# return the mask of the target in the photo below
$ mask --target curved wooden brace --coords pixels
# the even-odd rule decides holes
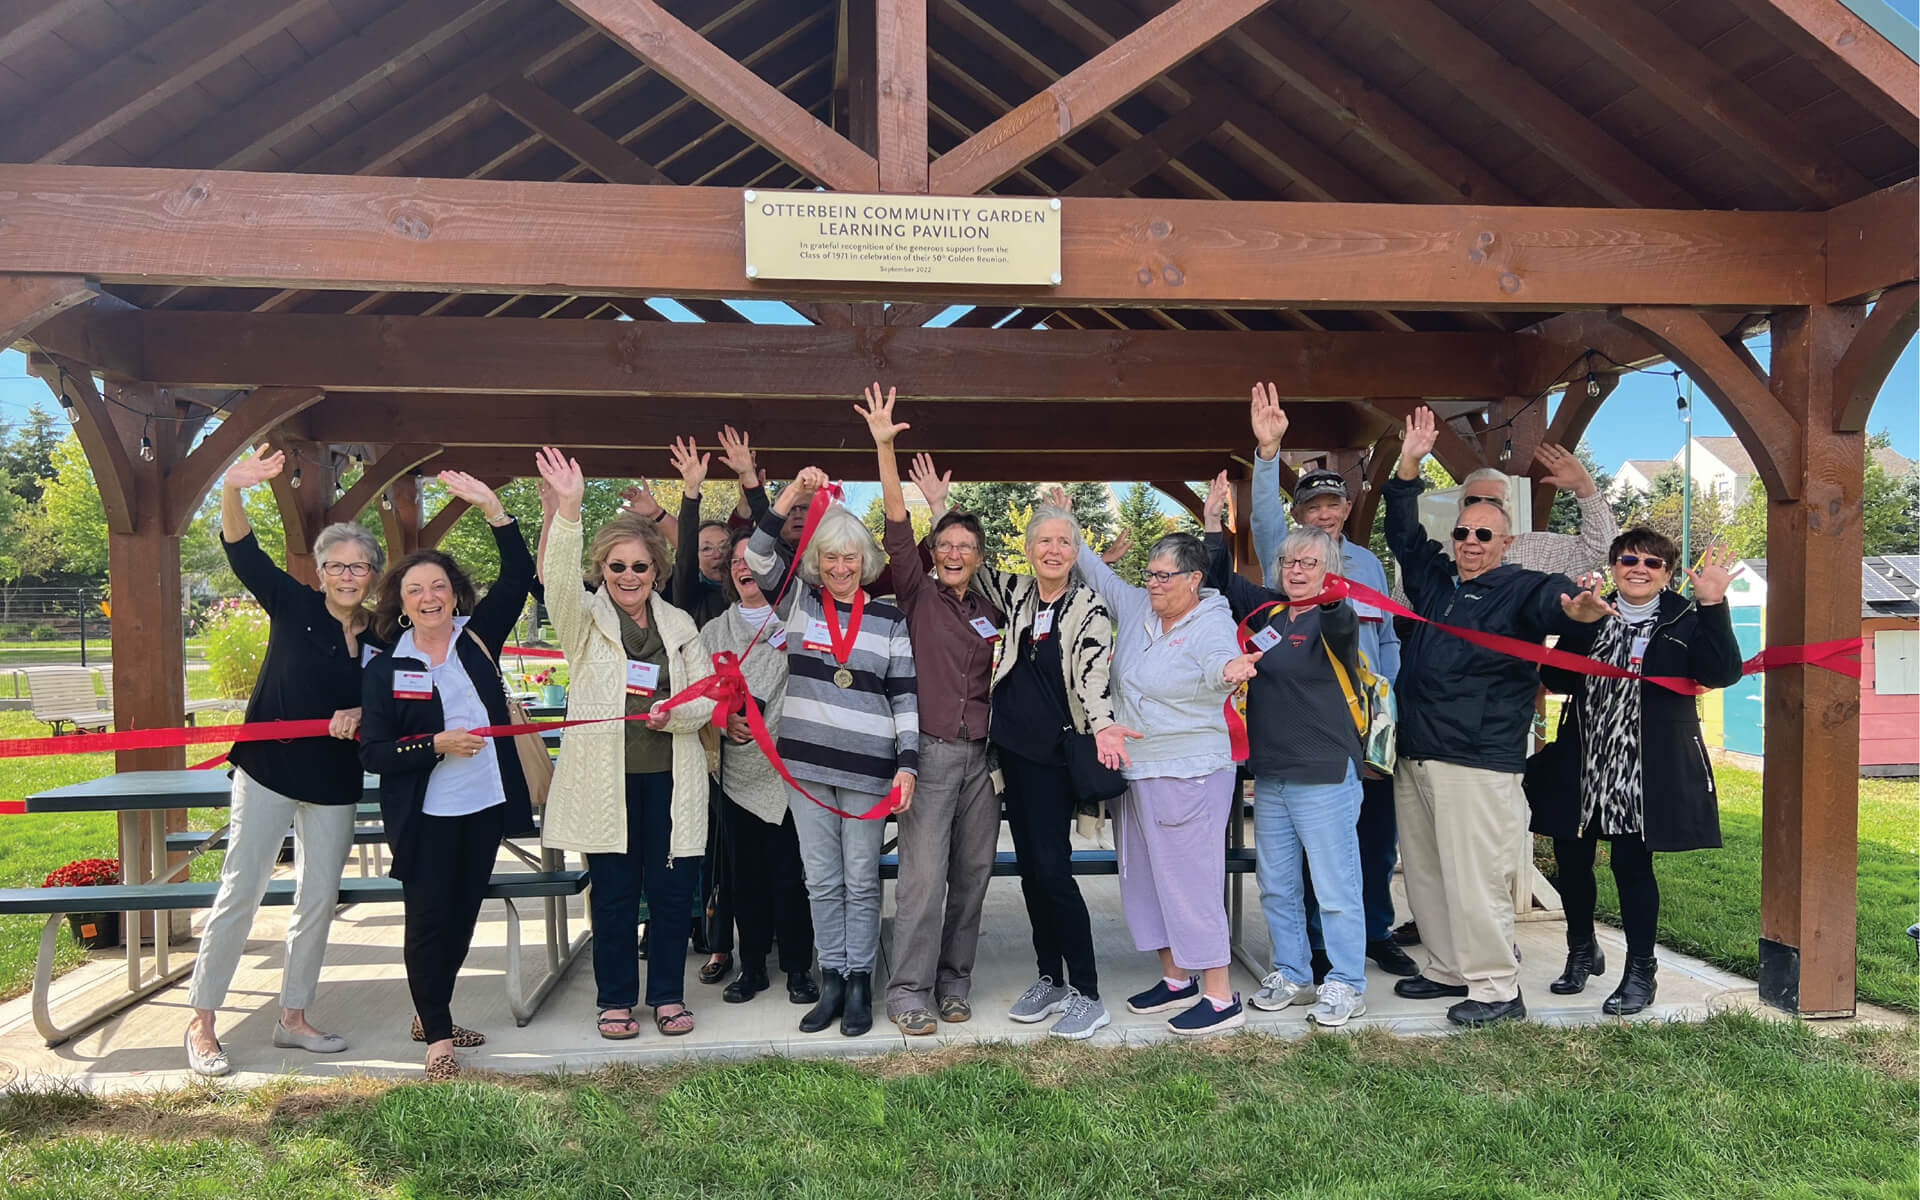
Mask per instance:
[[[219,426],[170,472],[165,484],[166,520],[170,534],[183,536],[214,482],[241,453],[267,432],[319,401],[326,393],[316,388],[267,387],[257,389],[222,420]]]
[[[405,473],[388,488],[391,504],[382,508],[380,516],[388,557],[396,559],[419,548],[420,533],[423,526],[421,480],[417,473]]]
[[[1901,353],[1920,328],[1920,284],[1909,283],[1885,291],[1857,330],[1850,345],[1834,368],[1833,387],[1838,407],[1834,428],[1837,433],[1862,432],[1877,396]]]
[[[110,533],[135,533],[137,518],[135,475],[127,449],[87,367],[80,363],[52,355],[30,354],[27,369],[54,390],[73,418],[75,431],[95,476]]]
[[[1617,374],[1595,374],[1594,381],[1598,388],[1598,395],[1588,396],[1585,379],[1566,384],[1566,393],[1548,426],[1543,442],[1572,451],[1576,449],[1599,409],[1619,384],[1621,376]],[[1551,484],[1535,480],[1533,494],[1532,511],[1536,528],[1544,530],[1557,489]]]
[[[1204,506],[1204,499],[1197,495],[1187,483],[1180,481],[1150,481],[1150,485],[1171,499],[1192,514],[1196,521],[1203,520]]]
[[[420,548],[435,548],[470,506],[467,501],[450,497],[447,502],[421,530],[419,544]],[[496,490],[511,481],[505,477],[481,477],[481,482]]]
[[[96,288],[81,276],[63,275],[0,274],[0,350],[5,348],[60,312],[94,298],[99,294]]]
[[[1383,486],[1397,465],[1402,439],[1402,432],[1397,429],[1379,440],[1370,450],[1365,475],[1365,486],[1360,496],[1355,499],[1346,524],[1346,537],[1363,545],[1369,541]]]
[[[1800,425],[1774,395],[1765,379],[1756,378],[1751,359],[1726,344],[1695,309],[1675,306],[1629,306],[1612,311],[1615,319],[1642,333],[1685,370],[1701,386],[1740,439],[1772,497],[1776,501],[1799,499],[1805,439]]]
[[[443,446],[423,444],[402,444],[389,447],[377,460],[366,463],[359,478],[346,493],[327,510],[326,519],[328,523],[352,521],[399,477],[442,452]]]

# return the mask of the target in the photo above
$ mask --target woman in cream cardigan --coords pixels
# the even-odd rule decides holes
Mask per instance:
[[[547,607],[570,668],[568,719],[607,718],[647,713],[645,720],[582,726],[567,731],[541,828],[545,846],[584,853],[592,882],[589,897],[600,1035],[615,1041],[638,1036],[633,1007],[639,1001],[637,907],[643,890],[651,913],[685,914],[691,906],[707,835],[707,758],[698,733],[711,717],[713,701],[695,700],[660,714],[660,701],[713,673],[692,618],[663,600],[657,590],[671,570],[673,555],[655,523],[624,513],[599,528],[591,540],[586,581],[600,585],[596,591],[564,584],[581,563],[583,478],[578,464],[549,447],[538,454],[538,467],[558,505],[541,555]],[[688,922],[663,919],[651,933],[646,998],[660,1033],[677,1037],[693,1031],[694,1017],[683,1001]]]

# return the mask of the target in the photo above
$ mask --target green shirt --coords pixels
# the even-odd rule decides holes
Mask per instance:
[[[642,627],[616,605],[624,653],[629,660],[653,663],[659,667],[658,682],[652,695],[644,696],[627,692],[625,711],[627,715],[644,714],[656,703],[671,695],[667,650],[657,630],[651,624]],[[648,729],[643,721],[633,720],[625,723],[625,769],[628,774],[670,772],[673,767],[672,734]]]

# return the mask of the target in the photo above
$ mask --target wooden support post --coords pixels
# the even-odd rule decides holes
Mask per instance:
[[[1795,666],[1769,672],[1766,681],[1759,990],[1762,1002],[1806,1016],[1850,1016],[1854,1012],[1860,684],[1856,679],[1823,669]],[[1841,400],[1834,391],[1834,371],[1847,347],[1849,313],[1825,306],[1774,313],[1772,325],[1771,393],[1806,439],[1793,499],[1769,489],[1767,643],[1775,647],[1857,636],[1860,631],[1859,563],[1862,555],[1863,433],[1834,431]],[[1757,462],[1763,450],[1742,438]]]
[[[1369,542],[1384,483],[1396,467],[1401,446],[1402,430],[1396,428],[1382,437],[1369,451],[1363,488],[1354,499],[1344,533],[1348,539],[1364,545]]]
[[[1576,450],[1597,410],[1618,384],[1619,374],[1595,375],[1593,380],[1595,394],[1590,394],[1586,381],[1582,378],[1569,383],[1565,394],[1543,436],[1544,443],[1560,446],[1571,451]],[[1551,484],[1535,482],[1533,500],[1534,527],[1539,530],[1545,530],[1556,490]]]
[[[380,510],[388,561],[394,561],[423,547],[421,539],[425,523],[423,510],[422,479],[417,469],[402,475],[388,487],[388,504]]]
[[[1237,463],[1229,470],[1230,493],[1227,534],[1233,553],[1236,573],[1257,584],[1264,584],[1263,564],[1259,562],[1252,536],[1251,508],[1252,504],[1252,481],[1251,468]]]

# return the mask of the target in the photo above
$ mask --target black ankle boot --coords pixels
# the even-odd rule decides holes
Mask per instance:
[[[870,971],[853,971],[846,975],[844,1011],[841,1020],[841,1033],[852,1038],[863,1035],[871,1029],[873,1023],[871,1002]]]
[[[823,968],[819,1002],[800,1021],[799,1028],[802,1032],[813,1033],[824,1030],[837,1018],[841,1016],[847,1000],[847,977],[836,970]]]
[[[1585,945],[1569,949],[1565,966],[1561,975],[1550,983],[1549,989],[1553,994],[1564,995],[1577,994],[1583,990],[1589,977],[1602,976],[1605,971],[1605,961],[1603,953],[1595,941],[1589,940]]]
[[[740,973],[723,991],[722,997],[725,1002],[737,1004],[747,1002],[760,992],[769,989],[770,983],[763,958],[759,960],[741,959]]]
[[[1657,990],[1655,978],[1658,963],[1654,956],[1640,956],[1629,954],[1621,983],[1603,1003],[1602,1010],[1609,1015],[1631,1015],[1642,1011],[1653,1001]]]

